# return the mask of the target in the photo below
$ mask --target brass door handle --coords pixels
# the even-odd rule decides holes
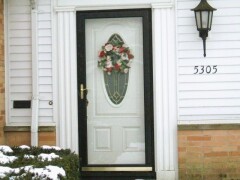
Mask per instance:
[[[85,91],[87,95],[88,89],[84,88],[84,85],[82,83],[80,86],[80,98],[83,99],[84,99],[84,97]]]

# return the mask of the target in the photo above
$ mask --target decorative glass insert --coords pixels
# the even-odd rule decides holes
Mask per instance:
[[[106,44],[102,46],[102,48],[99,54],[98,67],[102,69],[104,73],[104,78],[105,86],[108,96],[112,102],[116,105],[120,104],[124,98],[127,90],[129,75],[129,70],[131,66],[132,62],[132,60],[134,57],[131,52],[130,49],[124,42],[120,35],[115,33],[111,36]]]
[[[129,73],[124,74],[122,73],[114,72],[110,74],[112,75],[107,74],[107,72],[104,72],[104,78],[105,86],[109,99],[110,97],[111,102],[115,104],[116,105],[120,104],[124,98],[127,90],[128,85]]]

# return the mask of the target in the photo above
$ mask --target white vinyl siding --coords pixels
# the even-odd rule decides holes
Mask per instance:
[[[31,100],[32,96],[32,77],[31,48],[31,9],[29,0],[22,0],[21,3],[17,0],[8,0],[7,5],[7,40],[7,53],[8,75],[8,100],[9,100],[8,104],[9,108],[8,117],[8,123],[21,123],[25,124],[31,120],[31,109],[13,109],[13,100]]]
[[[49,123],[53,122],[53,106],[48,103],[53,100],[53,92],[52,69],[52,14],[51,10],[52,10],[51,0],[38,0],[38,57],[39,61],[38,62],[39,66],[38,70],[39,76],[39,99],[40,97],[39,106],[39,121],[42,123]]]
[[[196,28],[194,13],[190,9],[195,8],[200,1],[192,0],[178,0],[177,7],[177,23],[178,73],[178,117],[179,123],[186,124],[193,123],[197,124],[206,123],[238,123],[240,119],[240,10],[240,1],[236,0],[209,0],[208,3],[218,10],[214,12],[213,19],[213,25],[206,42],[206,51],[207,57],[203,58],[203,43]],[[216,74],[194,74],[194,66],[203,66],[211,65],[210,66],[217,65],[218,70]]]
[[[6,89],[8,90],[8,116],[7,125],[30,125],[32,112],[31,109],[13,109],[13,100],[32,100],[32,56],[31,9],[30,0],[7,0],[6,3],[6,33],[6,44],[7,48],[6,55],[7,78],[8,86]],[[52,23],[51,0],[38,0],[37,8],[38,8],[37,37],[37,45],[39,80],[39,121],[41,125],[53,123],[53,105],[49,105],[49,101],[53,101],[52,74]]]

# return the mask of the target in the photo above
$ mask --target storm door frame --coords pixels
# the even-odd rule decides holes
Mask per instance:
[[[80,84],[83,84],[86,88],[86,73],[85,28],[85,20],[89,19],[108,18],[119,18],[138,17],[142,17],[143,27],[143,45],[144,89],[145,128],[145,164],[141,165],[132,164],[118,165],[113,164],[107,165],[88,165],[87,142],[87,99],[80,99],[80,93],[78,96],[78,118],[79,140],[80,175],[82,179],[110,179],[114,177],[114,179],[145,178],[152,179],[156,179],[154,153],[154,117],[153,84],[153,70],[152,63],[153,65],[152,50],[152,13],[151,9],[125,9],[123,10],[112,10],[90,11],[76,11],[77,49],[77,66],[78,92],[80,92]]]

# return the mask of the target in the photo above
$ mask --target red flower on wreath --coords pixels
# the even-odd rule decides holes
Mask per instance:
[[[120,65],[116,63],[114,66],[115,70],[119,71],[120,69]]]
[[[100,51],[99,56],[101,58],[105,56],[105,52],[104,51]]]
[[[123,53],[125,49],[126,48],[123,47],[119,48],[119,53]]]
[[[111,66],[110,68],[106,68],[106,71],[111,73],[113,68]]]
[[[127,54],[129,59],[133,59],[135,57],[131,54],[129,53]]]

